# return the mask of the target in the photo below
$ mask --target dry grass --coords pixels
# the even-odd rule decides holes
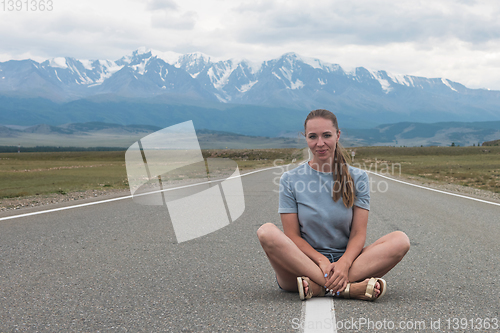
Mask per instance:
[[[377,166],[378,171],[392,173],[394,168],[394,172],[398,174],[400,169],[402,174],[416,176],[441,182],[473,187],[494,192],[500,193],[500,147],[496,146],[489,147],[370,147],[356,148],[355,163],[364,164],[368,170],[371,166],[373,171]]]
[[[115,189],[128,189],[128,183],[125,162],[125,151],[116,151],[114,152],[58,152],[36,153],[6,153],[0,154],[0,198],[11,198],[56,193],[62,194],[90,190]],[[229,158],[236,161],[241,171],[272,166],[276,159],[279,165],[289,163],[295,158],[298,159],[302,158],[302,150],[293,148],[286,148],[282,149],[241,149],[207,150],[202,151],[204,158],[213,157]]]
[[[10,198],[55,193],[66,193],[90,190],[117,189],[128,189],[128,184],[125,163],[125,151],[116,152],[69,152],[47,153],[4,153],[0,155],[0,198]],[[354,165],[380,172],[410,175],[447,183],[473,187],[500,193],[500,146],[486,147],[366,147],[354,148],[356,152]],[[305,158],[303,150],[292,148],[282,149],[211,149],[202,151],[204,158],[229,158],[237,162],[239,169],[243,172],[254,169],[291,163],[294,158],[299,161]]]

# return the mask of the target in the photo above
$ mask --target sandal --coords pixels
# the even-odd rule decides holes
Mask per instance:
[[[297,277],[297,283],[300,299],[303,300],[312,298],[314,296],[324,296],[326,293],[326,289],[323,287],[321,287],[321,292],[317,295],[313,295],[311,280],[307,277]],[[304,291],[303,281],[307,281],[309,286],[308,287],[308,291],[306,295]]]
[[[369,298],[365,300],[371,301],[375,301],[377,299],[381,298],[386,292],[387,288],[387,284],[385,280],[381,278],[373,278],[373,277],[369,279],[365,292],[365,296]],[[350,287],[351,283],[348,283],[346,287],[343,291],[338,294],[338,297],[340,297],[348,299],[350,298]],[[380,285],[380,293],[378,297],[376,297],[374,292],[375,288],[375,286],[378,281]]]

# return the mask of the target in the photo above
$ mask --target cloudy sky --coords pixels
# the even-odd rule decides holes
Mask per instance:
[[[153,0],[145,1],[123,0],[45,0],[45,10],[33,10],[35,1],[39,4],[42,0],[29,0],[30,8],[26,9],[26,2],[6,0],[5,5],[0,4],[0,61],[30,58],[39,61],[54,57],[68,56],[80,59],[103,59],[116,60],[142,46],[160,51],[184,53],[199,51],[218,59],[243,58],[254,61],[270,60],[288,52],[292,52],[338,64],[347,69],[360,66],[375,70],[386,70],[395,74],[406,74],[429,77],[444,77],[473,88],[500,89],[500,0],[247,0]]]

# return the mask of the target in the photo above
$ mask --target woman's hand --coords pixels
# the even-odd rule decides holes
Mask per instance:
[[[330,273],[332,268],[331,264],[332,265],[328,259],[324,260],[326,261],[320,261],[318,264],[318,265],[323,273],[324,277],[325,275],[325,280],[329,279],[326,277],[331,274]]]
[[[337,292],[342,291],[346,288],[348,281],[349,283],[348,276],[350,265],[341,258],[336,262],[330,264],[328,268],[328,272],[326,272],[328,275],[326,279],[325,287],[333,293]]]

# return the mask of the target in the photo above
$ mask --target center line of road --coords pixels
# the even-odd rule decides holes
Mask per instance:
[[[333,297],[324,297],[312,298],[304,302],[302,313],[303,316],[301,324],[303,328],[303,333],[337,333],[337,329],[334,306]]]

